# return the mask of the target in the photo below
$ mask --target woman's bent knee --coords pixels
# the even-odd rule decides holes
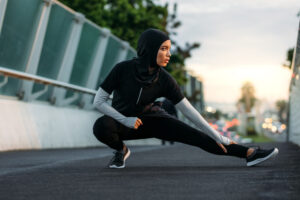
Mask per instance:
[[[112,118],[107,116],[103,116],[99,118],[95,121],[93,128],[93,132],[96,138],[100,141],[106,140],[105,139],[109,133],[110,132],[116,128],[116,121]]]

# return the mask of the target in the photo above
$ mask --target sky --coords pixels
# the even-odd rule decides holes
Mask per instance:
[[[202,47],[192,52],[192,58],[188,59],[186,63],[186,67],[202,77],[204,85],[204,97],[206,102],[209,103],[232,105],[240,98],[240,89],[245,81],[251,81],[255,88],[257,98],[273,103],[277,100],[282,99],[287,100],[289,83],[291,72],[282,66],[286,59],[286,53],[288,49],[295,46],[299,24],[299,18],[297,14],[300,10],[300,4],[299,0],[167,0],[159,0],[161,4],[168,2],[171,6],[176,1],[178,6],[177,13],[177,17],[182,23],[181,27],[177,29],[177,36],[173,38],[180,44],[183,45],[187,42],[200,42]]]

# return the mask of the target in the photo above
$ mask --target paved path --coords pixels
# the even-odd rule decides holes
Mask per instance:
[[[13,199],[54,199],[72,200],[81,199],[85,200],[94,199],[115,199],[119,200],[152,199],[172,200],[181,199],[256,199],[300,199],[300,147],[289,143],[269,143],[267,144],[259,144],[263,147],[279,147],[280,152],[277,159],[264,163],[256,167],[246,167],[243,159],[224,156],[218,156],[207,153],[195,147],[178,144],[171,146],[139,147],[132,147],[132,154],[127,163],[127,168],[118,170],[105,168],[111,156],[111,150],[106,148],[74,149],[54,150],[7,152],[0,153],[0,199],[8,200]]]

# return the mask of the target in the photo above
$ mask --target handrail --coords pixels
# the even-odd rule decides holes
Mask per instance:
[[[0,66],[0,74],[3,74],[4,76],[8,76],[26,80],[34,81],[38,83],[43,83],[41,84],[56,86],[56,87],[60,87],[72,90],[83,93],[88,93],[86,94],[94,95],[96,94],[96,90],[94,90],[71,84],[55,80],[27,73],[5,68]]]
[[[73,14],[77,13],[76,12],[76,11],[69,7],[57,0],[52,0],[53,2],[54,3],[61,7],[67,11]]]

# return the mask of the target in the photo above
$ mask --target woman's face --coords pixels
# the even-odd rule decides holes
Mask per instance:
[[[159,66],[163,67],[167,66],[167,65],[169,61],[171,56],[170,52],[171,46],[171,42],[170,40],[166,40],[166,41],[162,43],[159,49],[157,54],[157,58],[156,61]]]

